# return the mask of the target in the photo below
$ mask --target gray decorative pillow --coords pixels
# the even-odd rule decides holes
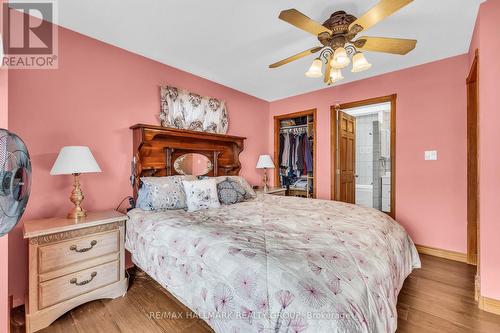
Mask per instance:
[[[220,177],[216,177],[217,183],[223,182],[227,179],[237,182],[245,191],[245,199],[252,199],[256,197],[257,196],[255,192],[250,185],[243,177],[239,176],[218,176]]]
[[[215,179],[211,178],[206,179],[189,181],[185,180],[182,181],[186,195],[187,211],[192,212],[204,209],[215,208],[219,208],[220,206],[219,200],[217,194],[217,187]]]
[[[227,179],[217,184],[217,188],[218,196],[220,203],[227,205],[234,204],[245,200],[246,192],[244,188],[242,187],[240,183],[232,179],[226,178]]]
[[[182,209],[186,208],[186,197],[182,183],[183,180],[195,180],[196,176],[192,176],[178,175],[180,176],[156,177],[142,177],[141,180],[147,191],[147,197],[150,202],[150,206],[152,210],[161,209]]]

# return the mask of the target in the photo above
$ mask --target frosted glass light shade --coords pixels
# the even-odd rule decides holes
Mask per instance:
[[[312,78],[317,78],[322,76],[322,65],[323,65],[322,61],[318,58],[316,58],[312,63],[309,69],[305,74],[305,76]]]
[[[333,58],[331,62],[331,64],[332,68],[336,69],[340,69],[344,68],[349,65],[350,61],[350,59],[344,47],[338,47],[334,52]]]
[[[360,72],[368,69],[372,67],[372,66],[366,59],[363,53],[359,52],[353,56],[353,65],[352,72]]]
[[[334,83],[335,83],[343,79],[345,79],[344,78],[340,69],[334,69],[331,71],[331,75],[330,78],[333,84]]]
[[[57,158],[50,172],[51,175],[58,175],[73,174],[88,173],[101,172],[100,168],[88,147],[84,146],[66,146],[61,149]]]
[[[258,160],[256,168],[260,169],[269,168],[269,169],[273,169],[275,168],[274,164],[270,155],[260,155]]]

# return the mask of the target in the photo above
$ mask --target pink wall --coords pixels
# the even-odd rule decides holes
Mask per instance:
[[[8,332],[10,328],[9,299],[9,272],[8,268],[9,264],[9,241],[8,234],[0,238],[0,315],[0,332]],[[0,128],[8,129],[8,70],[5,68],[0,68]],[[2,12],[3,4],[6,0],[0,0],[0,32],[3,32]]]
[[[497,35],[500,30],[500,1],[489,0],[481,5],[476,25],[476,29],[470,51],[470,59],[472,59],[476,48],[479,48],[479,155],[480,201],[479,205],[480,232],[480,261],[481,295],[500,300],[500,244],[499,240],[500,228],[500,220],[498,216],[498,207],[500,207],[500,197],[498,193],[500,186],[499,172],[500,168],[500,152],[499,148],[500,136],[500,97],[498,85],[500,74],[499,56],[500,52],[500,40]]]
[[[9,236],[7,235],[0,237],[0,332],[7,332],[9,328],[9,291],[8,287],[9,277],[9,272],[8,268],[9,262],[8,258],[9,252]],[[0,128],[8,128],[8,69],[0,69]],[[0,5],[1,7],[1,0]]]
[[[318,113],[317,134],[318,138],[317,149],[317,191],[320,198],[330,199],[330,109],[332,105],[388,95],[397,94],[396,129],[396,218],[408,231],[416,243],[423,245],[461,252],[466,252],[466,94],[465,83],[468,61],[467,54],[343,85],[289,98],[271,103],[270,109],[268,149],[273,152],[273,116],[275,115],[316,108]],[[439,159],[435,161],[424,161],[424,150],[437,150]]]
[[[91,210],[115,208],[123,197],[131,194],[131,187],[129,183],[132,137],[130,126],[136,123],[158,124],[159,102],[159,85],[164,84],[177,86],[202,94],[224,99],[228,105],[230,121],[229,134],[248,137],[241,159],[243,167],[241,173],[252,183],[258,183],[261,178],[254,167],[259,155],[267,150],[267,134],[254,130],[267,121],[269,103],[240,92],[145,58],[65,29],[59,29],[59,70],[13,70],[9,79],[9,104],[10,110],[9,127],[24,139],[30,151],[34,168],[32,194],[24,219],[64,215],[71,207],[68,197],[71,190],[71,176],[50,176],[49,171],[61,147],[65,145],[88,145],[102,168],[102,174],[82,175],[83,190],[86,196],[83,207]],[[15,304],[22,304],[27,280],[26,246],[19,226],[10,236],[10,253],[15,253],[16,257],[10,264],[10,274],[12,281],[10,291],[15,297]]]

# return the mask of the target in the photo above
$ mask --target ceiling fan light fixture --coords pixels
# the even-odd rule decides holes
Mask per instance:
[[[342,69],[332,69],[331,73],[330,78],[333,84],[345,78],[343,76],[341,70]]]
[[[305,74],[306,77],[314,78],[318,78],[322,76],[322,65],[323,65],[322,61],[318,58],[314,59],[309,69]]]
[[[354,73],[359,72],[370,69],[372,66],[366,59],[363,53],[359,52],[357,52],[353,57],[353,63],[352,72]]]
[[[350,59],[344,47],[339,47],[334,51],[333,58],[331,62],[332,67],[335,69],[340,69],[344,68],[349,65],[350,61]]]

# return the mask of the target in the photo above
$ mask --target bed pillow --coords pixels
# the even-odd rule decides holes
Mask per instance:
[[[256,197],[257,196],[255,192],[250,185],[243,177],[239,176],[218,176],[220,177],[216,177],[217,183],[220,183],[228,179],[237,182],[245,191],[245,199],[252,199]]]
[[[161,209],[182,209],[186,208],[186,197],[182,183],[183,180],[193,180],[197,178],[195,176],[177,175],[178,176],[156,177],[142,177],[141,180],[144,186],[147,190],[147,197],[151,204],[148,203],[152,210]]]
[[[192,212],[204,209],[215,208],[220,208],[220,203],[217,194],[217,184],[215,179],[211,178],[207,179],[190,181],[188,180],[183,180],[182,182],[186,196],[187,210],[190,212]]]
[[[245,199],[246,192],[242,185],[234,179],[230,179],[226,177],[224,181],[217,183],[217,190],[218,198],[221,204],[230,205],[228,204],[233,204],[244,201]]]
[[[136,202],[136,207],[143,209],[148,211],[153,210],[152,205],[151,198],[150,200],[148,189],[146,186],[141,186],[141,187],[138,192],[138,196]]]

